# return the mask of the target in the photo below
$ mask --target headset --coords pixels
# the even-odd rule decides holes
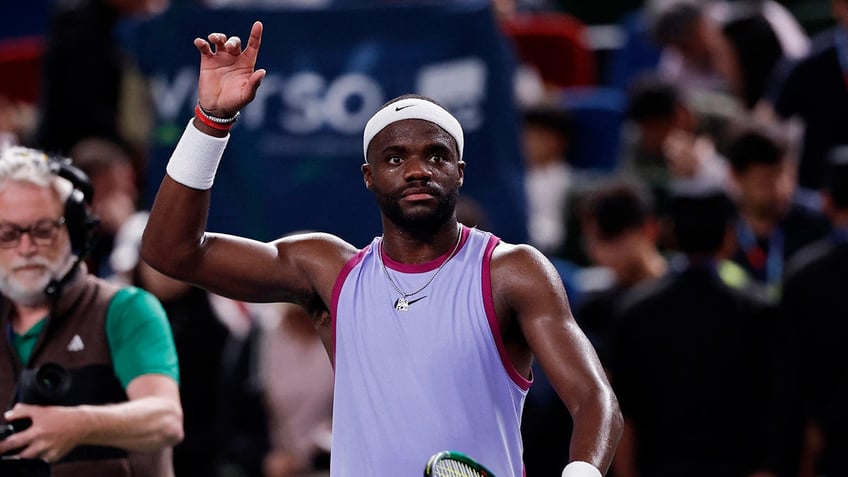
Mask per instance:
[[[73,188],[64,205],[64,218],[68,231],[72,252],[76,257],[74,265],[65,276],[58,280],[52,280],[45,289],[45,293],[50,297],[57,297],[62,287],[75,275],[78,268],[94,246],[95,233],[100,223],[99,218],[93,213],[91,206],[94,190],[89,178],[82,170],[72,165],[71,158],[55,156],[48,156],[48,167],[52,173],[67,180],[72,184]]]
[[[54,174],[67,180],[72,184],[73,188],[64,205],[64,216],[69,235],[73,253],[83,260],[92,249],[96,230],[100,223],[99,219],[93,212],[91,207],[94,191],[93,187],[87,175],[80,169],[72,165],[71,158],[55,157],[48,157],[48,164],[50,169]]]

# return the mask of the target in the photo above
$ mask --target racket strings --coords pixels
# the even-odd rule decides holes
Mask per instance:
[[[433,477],[484,477],[487,475],[479,471],[463,462],[447,459],[443,459],[436,463],[433,469]]]

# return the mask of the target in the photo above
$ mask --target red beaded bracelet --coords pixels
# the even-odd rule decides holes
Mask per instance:
[[[214,121],[211,117],[204,112],[198,103],[194,109],[195,117],[197,118],[203,123],[208,126],[214,129],[222,131],[229,131],[233,126],[238,115],[234,116],[230,122],[224,123]]]

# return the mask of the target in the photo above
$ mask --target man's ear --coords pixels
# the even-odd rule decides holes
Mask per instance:
[[[459,160],[458,162],[458,166],[459,178],[458,183],[461,188],[464,183],[464,172],[465,164],[466,164],[463,160]]]
[[[363,174],[363,178],[365,185],[367,189],[371,190],[372,186],[372,180],[370,164],[366,163],[361,164],[361,170]]]

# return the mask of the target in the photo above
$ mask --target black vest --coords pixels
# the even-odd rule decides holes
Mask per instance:
[[[87,273],[83,270],[62,291],[47,322],[38,339],[29,362],[21,363],[9,343],[10,329],[10,317],[14,307],[8,298],[0,296],[0,324],[5,335],[0,342],[0,355],[8,359],[0,359],[0,397],[9,408],[16,400],[17,384],[22,373],[31,373],[48,363],[56,363],[66,369],[70,377],[70,389],[57,401],[48,404],[70,406],[83,404],[96,405],[123,402],[128,399],[114,371],[105,325],[108,308],[119,287]],[[152,453],[129,453],[122,449],[104,446],[79,446],[51,467],[53,477],[88,475],[103,477],[159,477],[171,475],[170,449]]]

